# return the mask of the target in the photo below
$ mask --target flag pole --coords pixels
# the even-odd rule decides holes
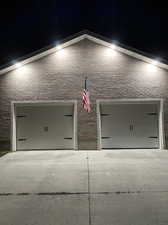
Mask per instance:
[[[87,75],[85,78],[85,91],[87,88]]]

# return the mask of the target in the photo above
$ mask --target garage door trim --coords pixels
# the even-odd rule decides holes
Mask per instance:
[[[101,120],[100,109],[100,105],[111,104],[140,104],[145,103],[143,104],[153,103],[158,105],[159,109],[159,147],[158,149],[164,149],[165,144],[164,133],[164,116],[163,103],[164,103],[162,98],[143,98],[139,99],[133,98],[129,98],[125,99],[107,99],[109,100],[100,99],[96,101],[97,109],[97,148],[98,150],[102,150],[101,135]]]
[[[16,134],[16,110],[17,106],[24,106],[29,105],[27,106],[40,105],[44,106],[49,105],[74,105],[74,122],[73,120],[74,126],[74,150],[78,150],[77,133],[77,100],[48,100],[46,101],[40,100],[38,101],[12,101],[11,104],[11,150],[13,151],[17,151]]]

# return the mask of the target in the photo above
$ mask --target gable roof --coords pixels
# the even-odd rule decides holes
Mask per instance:
[[[59,46],[60,44],[62,49],[76,43],[84,39],[87,39],[92,41],[96,43],[107,47],[111,47],[113,43],[112,44],[112,40],[100,35],[87,30],[84,30],[80,32],[70,36],[65,39],[64,39],[59,42]],[[140,60],[148,63],[152,63],[155,61],[155,57],[151,55],[130,47],[121,44],[117,45],[115,45],[115,50]],[[58,51],[58,50],[56,45],[51,45],[46,47],[27,55],[18,59],[17,62],[22,64],[23,65],[24,65],[39,59],[55,52]],[[0,68],[0,75],[1,75],[17,68],[15,64],[7,63],[9,64],[2,65]],[[162,60],[162,62],[157,62],[157,66],[161,68],[166,69],[168,70],[168,62]]]

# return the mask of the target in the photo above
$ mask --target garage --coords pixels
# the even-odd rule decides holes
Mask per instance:
[[[98,105],[99,109],[99,120],[100,148],[103,149],[159,149],[163,143],[162,124],[163,117],[162,114],[162,102],[158,100],[140,101],[135,100],[129,101],[121,100],[119,101],[115,100],[113,101],[100,101]]]
[[[14,103],[14,112],[13,135],[13,141],[15,145],[15,150],[52,150],[61,149],[65,150],[70,149],[68,150],[76,149],[76,108],[75,103],[71,102],[59,102],[55,103]]]

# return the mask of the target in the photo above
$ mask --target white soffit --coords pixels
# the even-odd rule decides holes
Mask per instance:
[[[61,48],[64,48],[76,43],[84,39],[87,39],[92,41],[98,44],[111,48],[112,44],[113,43],[110,43],[95,37],[87,34],[83,34],[78,37],[74,38],[73,39],[62,44],[60,44]],[[145,62],[152,64],[155,60],[137,53],[115,45],[115,50],[125,54],[129,56],[133,57]],[[58,50],[57,46],[55,46],[55,47],[33,56],[22,61],[20,61],[18,62],[22,64],[22,66],[26,64],[30,63],[39,59],[60,50]],[[15,64],[13,65],[12,65],[0,70],[0,75],[16,69],[17,69]],[[168,65],[160,62],[157,62],[157,67],[160,67],[168,70]]]

